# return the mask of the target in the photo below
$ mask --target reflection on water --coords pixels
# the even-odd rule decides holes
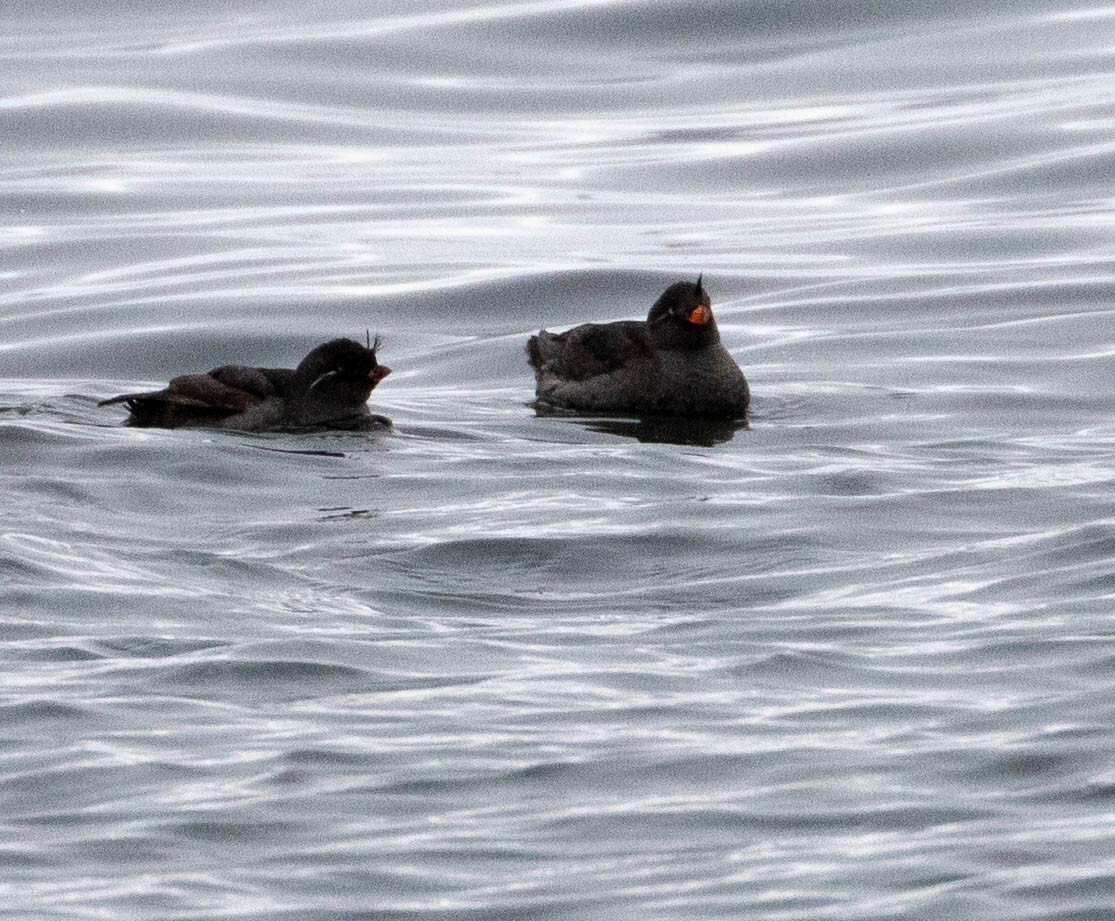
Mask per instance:
[[[702,419],[683,419],[646,417],[638,419],[604,419],[588,421],[587,426],[597,432],[632,438],[642,442],[711,447],[732,440],[738,431],[747,427],[745,422]]]
[[[526,404],[539,418],[555,419],[582,426],[597,432],[635,439],[642,442],[682,445],[695,445],[709,447],[732,440],[737,432],[748,428],[747,421],[700,418],[689,419],[669,416],[619,417],[567,409],[536,401],[531,401]]]
[[[1109,169],[1115,17],[1101,5],[782,2],[594,0],[270,3],[25,4],[0,10],[0,208],[0,481],[0,631],[5,639],[0,794],[12,833],[0,894],[12,916],[387,917],[894,919],[1098,919],[1110,911],[1110,750],[1113,294]],[[752,425],[538,415],[523,346],[532,330],[639,316],[668,283],[704,271],[724,340],[754,387]],[[372,404],[396,422],[392,431],[268,434],[128,429],[96,399],[227,362],[279,367],[324,339],[381,332],[394,370]]]

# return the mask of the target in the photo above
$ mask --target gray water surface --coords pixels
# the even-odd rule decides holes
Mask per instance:
[[[1115,913],[1115,420],[1115,244],[1112,191],[1115,15],[1104,5],[817,2],[324,2],[316,3],[7,4],[0,18],[0,477],[0,815],[0,904],[9,918],[325,921],[455,919],[1102,921]],[[641,316],[666,284],[704,272],[725,342],[751,379],[754,415],[747,429],[535,416],[523,342],[537,328]],[[291,435],[129,429],[100,398],[229,362],[289,367],[322,339],[379,332],[392,374],[372,395],[394,432]]]

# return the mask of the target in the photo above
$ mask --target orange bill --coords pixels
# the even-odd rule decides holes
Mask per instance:
[[[698,304],[686,317],[687,321],[696,325],[704,325],[708,323],[711,318],[711,310],[703,304]]]

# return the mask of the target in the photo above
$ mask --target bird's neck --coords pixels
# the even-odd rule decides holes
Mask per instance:
[[[676,350],[694,350],[706,348],[719,342],[720,338],[714,319],[702,326],[690,325],[681,325],[674,323],[651,323],[649,331],[652,341],[656,348]]]

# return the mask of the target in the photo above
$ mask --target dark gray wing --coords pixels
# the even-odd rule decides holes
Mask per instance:
[[[632,362],[644,359],[651,354],[651,343],[644,321],[621,321],[607,324],[584,324],[559,335],[543,331],[529,340],[527,350],[531,365],[539,373],[543,372],[565,381],[581,381],[613,372]]]
[[[133,416],[132,424],[174,427],[185,425],[214,424],[225,418],[236,415],[256,405],[275,393],[275,387],[260,369],[231,365],[220,367],[206,374],[183,375],[173,378],[165,389],[155,391],[124,394],[102,401],[99,405],[126,404]]]

